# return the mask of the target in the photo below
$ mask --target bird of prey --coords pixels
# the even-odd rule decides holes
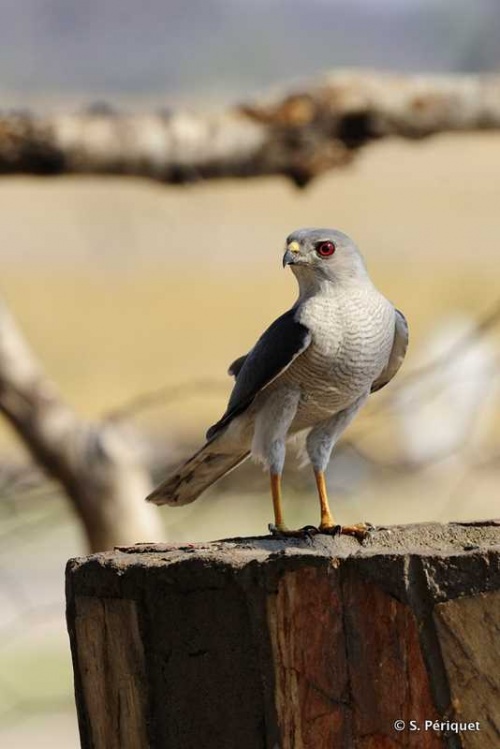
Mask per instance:
[[[294,305],[270,325],[249,353],[236,359],[228,368],[235,381],[225,414],[207,432],[205,444],[174,473],[159,485],[146,499],[156,504],[184,505],[197,499],[202,492],[250,456],[263,464],[269,472],[274,514],[273,532],[280,534],[294,533],[285,524],[282,506],[281,483],[287,440],[298,433],[305,433],[307,454],[314,471],[320,506],[319,532],[363,534],[363,526],[337,526],[330,511],[325,481],[325,470],[335,443],[370,395],[386,385],[400,368],[407,349],[408,329],[405,317],[376,289],[369,276],[359,250],[347,235],[338,230],[307,228],[295,231],[287,237],[282,266],[291,268],[298,282],[299,294]]]

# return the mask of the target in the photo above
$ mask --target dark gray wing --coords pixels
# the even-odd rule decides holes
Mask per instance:
[[[385,368],[379,376],[373,383],[371,389],[372,393],[378,391],[390,382],[400,368],[406,353],[409,337],[408,325],[405,317],[401,311],[395,309],[395,331],[392,350],[387,364]]]
[[[248,356],[248,354],[245,354],[235,360],[231,364],[228,369],[228,374],[237,378],[240,371],[244,363]]]
[[[293,308],[280,317],[266,330],[246,357],[241,357],[231,366],[230,371],[235,364],[241,363],[226,411],[222,418],[207,431],[207,439],[211,439],[235,417],[243,412],[252,402],[260,391],[267,386],[289,367],[296,357],[300,355],[309,345],[311,340],[311,334],[307,327],[294,319],[296,310]]]

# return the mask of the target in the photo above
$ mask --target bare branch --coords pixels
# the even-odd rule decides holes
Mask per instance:
[[[160,539],[162,535],[157,515],[142,500],[151,488],[149,475],[140,457],[140,452],[120,426],[108,423],[94,424],[81,421],[69,406],[63,401],[53,384],[48,381],[28,347],[5,305],[0,302],[0,410],[7,418],[33,456],[46,472],[61,484],[83,523],[91,549],[95,550],[111,548],[126,539],[133,543],[142,539]]]
[[[361,71],[338,72],[276,96],[211,113],[167,112],[132,115],[117,114],[109,108],[92,109],[83,113],[40,116],[33,114],[6,115],[0,119],[0,172],[48,174],[77,173],[126,174],[145,177],[169,183],[179,183],[208,178],[286,175],[301,187],[326,170],[348,164],[361,146],[378,139],[393,136],[416,139],[443,132],[500,129],[500,76],[409,76]]]

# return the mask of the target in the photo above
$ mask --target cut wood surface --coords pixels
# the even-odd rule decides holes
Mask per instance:
[[[378,139],[393,136],[416,139],[443,132],[500,129],[500,76],[401,75],[368,71],[340,71],[258,100],[210,113],[167,110],[142,114],[119,114],[108,106],[95,107],[83,112],[45,115],[27,112],[2,115],[0,119],[0,174],[26,173],[45,175],[68,173],[129,174],[171,183],[179,183],[211,178],[230,177],[243,178],[264,175],[286,175],[301,187],[324,171],[349,164],[358,149]]]
[[[500,745],[500,655],[497,642],[500,625],[500,521],[467,524],[401,526],[374,530],[362,544],[350,537],[310,536],[298,539],[246,538],[191,544],[143,544],[69,561],[67,569],[68,625],[72,647],[82,748],[122,747],[184,749],[347,749],[495,747]]]

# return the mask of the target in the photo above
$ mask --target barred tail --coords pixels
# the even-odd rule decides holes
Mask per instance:
[[[173,474],[168,477],[147,497],[146,501],[159,505],[167,504],[173,506],[181,506],[195,501],[200,495],[205,490],[244,461],[249,455],[249,451],[237,453],[224,453],[217,450],[217,438],[205,444],[200,450],[191,457]]]

